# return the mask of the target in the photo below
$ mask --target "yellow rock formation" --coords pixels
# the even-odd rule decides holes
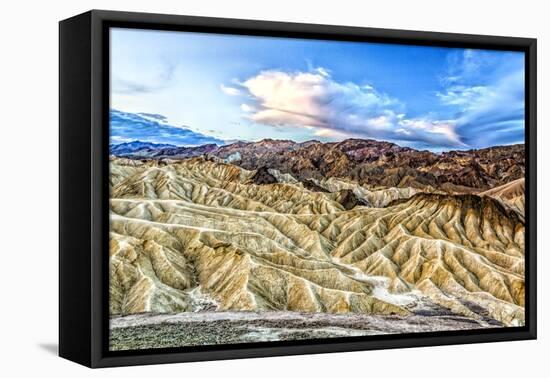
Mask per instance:
[[[229,164],[195,158],[176,162],[158,161],[143,163],[120,159],[111,161],[110,314],[215,310],[282,310],[308,312],[391,314],[407,316],[418,302],[429,301],[459,314],[478,319],[493,319],[506,325],[524,324],[524,223],[517,213],[506,208],[490,196],[427,194],[405,189],[372,195],[372,190],[335,181],[318,184],[353,190],[357,194],[371,195],[371,202],[379,207],[358,206],[348,211],[328,193],[310,191],[288,177],[285,183],[258,185],[250,183],[251,172]]]

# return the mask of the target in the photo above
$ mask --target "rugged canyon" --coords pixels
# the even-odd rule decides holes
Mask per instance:
[[[509,146],[483,150],[437,154],[398,147],[389,143],[355,140],[327,146],[315,141],[297,147],[295,142],[271,141],[200,149],[200,154],[181,155],[147,149],[120,153],[111,158],[110,191],[110,312],[113,318],[146,313],[169,314],[185,312],[316,313],[413,319],[429,314],[444,314],[473,322],[481,326],[516,326],[524,324],[524,175],[522,146]]]

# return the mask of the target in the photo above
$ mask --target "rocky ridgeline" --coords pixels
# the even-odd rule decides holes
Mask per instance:
[[[359,139],[350,139],[337,143],[322,143],[318,141],[299,143],[287,140],[276,140],[267,139],[257,142],[239,142],[222,146],[211,144],[194,147],[178,147],[145,143],[140,147],[139,143],[111,146],[111,153],[116,156],[134,159],[185,159],[200,156],[236,165],[248,170],[275,169],[284,174],[289,174],[303,182],[307,180],[321,180],[333,177],[352,180],[362,185],[381,187],[416,188],[424,191],[429,188],[450,193],[472,193],[490,189],[524,177],[525,156],[524,145],[500,146],[477,150],[444,152],[439,154],[399,146],[393,143]]]

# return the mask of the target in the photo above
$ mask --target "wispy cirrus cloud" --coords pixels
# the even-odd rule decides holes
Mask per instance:
[[[525,79],[524,58],[522,53],[508,53],[471,50],[466,50],[450,56],[447,76],[442,78],[443,88],[437,95],[442,103],[455,111],[455,118],[456,128],[465,143],[473,147],[482,147],[497,144],[521,143],[524,139],[525,131]]]
[[[477,85],[471,86],[457,84],[448,86],[444,92],[438,92],[437,95],[443,104],[448,105],[461,107],[465,110],[470,109],[475,109],[478,104],[486,98],[494,95],[491,89],[485,86]]]
[[[430,145],[436,145],[450,147],[462,147],[463,144],[455,130],[455,122],[426,117],[420,118],[407,118],[403,112],[404,106],[399,100],[377,90],[371,85],[361,85],[351,82],[340,82],[333,79],[329,70],[323,67],[305,72],[288,72],[277,70],[263,71],[239,84],[240,90],[245,96],[246,101],[240,105],[247,118],[257,123],[274,127],[295,127],[310,129],[313,135],[329,139],[341,139],[347,137],[358,137],[391,140],[419,147]]]
[[[113,93],[125,95],[140,94],[151,93],[166,88],[170,83],[175,75],[176,65],[170,63],[165,62],[159,64],[157,68],[148,75],[143,74],[136,77],[128,76],[128,73],[121,72],[117,72],[118,75],[114,76],[112,80],[111,89]]]
[[[180,146],[191,146],[214,143],[220,145],[226,144],[221,139],[194,131],[185,126],[179,127],[169,124],[164,116],[157,114],[124,112],[119,110],[111,109],[110,114],[110,138],[112,143],[118,143],[138,140],[144,142],[163,143],[167,143]]]

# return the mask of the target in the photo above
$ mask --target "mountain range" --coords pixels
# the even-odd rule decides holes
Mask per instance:
[[[176,148],[176,146],[169,144],[163,144],[148,142],[134,141],[117,144],[110,144],[109,149],[111,155],[122,156],[136,156],[141,151],[149,151],[167,148]]]
[[[497,146],[478,150],[452,151],[437,154],[426,150],[421,151],[387,142],[361,139],[349,139],[336,143],[323,143],[315,140],[299,143],[287,140],[266,139],[256,142],[238,142],[221,146],[212,144],[190,147],[178,147],[138,142],[134,142],[130,151],[125,145],[110,145],[111,155],[133,159],[184,159],[199,156],[231,163],[248,170],[256,170],[261,168],[275,169],[284,174],[289,174],[302,182],[335,178],[352,180],[360,185],[379,187],[414,188],[426,191],[435,190],[451,193],[475,193],[490,189],[521,178],[525,175],[525,157],[523,145]]]

